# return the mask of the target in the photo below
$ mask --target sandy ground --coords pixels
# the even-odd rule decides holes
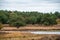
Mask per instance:
[[[34,34],[22,32],[16,31],[9,32],[11,31],[7,32],[0,32],[0,40],[39,40],[43,39],[44,40],[44,37],[46,40],[49,36],[49,39],[51,37],[53,39],[57,39],[53,36],[58,36],[52,34]],[[60,30],[60,25],[49,26],[45,26],[35,25],[26,25],[28,26],[21,27],[18,29],[15,27],[5,26],[1,29],[4,30],[52,30],[52,29],[56,30]],[[60,35],[59,36],[58,34],[59,38],[60,36]]]
[[[50,26],[46,26],[34,25],[30,25],[24,26],[22,27],[21,25],[21,27],[17,29],[16,27],[12,27],[5,25],[6,26],[1,29],[4,30],[23,30],[21,31],[28,30],[36,30],[34,31],[39,30],[60,30],[60,24],[58,25]]]

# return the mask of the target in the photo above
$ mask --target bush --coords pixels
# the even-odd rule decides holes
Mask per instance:
[[[18,28],[21,26],[25,26],[27,24],[21,21],[18,22],[13,22],[12,21],[11,26],[14,26]]]
[[[44,14],[41,20],[41,23],[45,25],[52,25],[57,24],[56,20],[56,16],[52,14]]]
[[[37,21],[36,17],[32,16],[26,19],[26,21],[27,24],[36,24],[37,22]]]
[[[49,22],[46,21],[42,24],[46,25],[50,25]]]
[[[25,26],[27,24],[25,23],[21,21],[22,22],[15,22],[14,25],[15,26],[18,28],[21,26]]]

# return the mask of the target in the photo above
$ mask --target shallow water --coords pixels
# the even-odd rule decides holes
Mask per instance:
[[[27,33],[38,34],[59,34],[60,36],[60,32],[58,31],[2,31],[3,32],[8,32],[6,33],[13,32],[22,32],[25,33],[23,32]],[[0,40],[21,40],[19,39],[23,40],[19,37],[14,37],[16,38],[8,37],[10,38],[0,38]],[[0,36],[1,37],[1,34]],[[0,32],[1,32],[1,31],[0,31]]]
[[[60,34],[60,31],[51,31],[53,32],[49,31],[33,31],[30,33],[37,34]]]
[[[1,31],[4,32],[9,32],[7,33],[14,32],[20,32],[27,33],[38,34],[60,34],[60,31]]]

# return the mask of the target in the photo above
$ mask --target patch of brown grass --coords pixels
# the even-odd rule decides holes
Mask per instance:
[[[58,36],[59,35],[53,35],[49,34],[51,35],[45,34],[40,34],[42,35],[36,34],[34,34],[22,32],[15,31],[17,32],[14,31],[12,32],[7,33],[9,34],[0,34],[0,38],[3,40],[3,39],[6,40],[4,39],[8,40],[12,39],[11,40],[15,39],[13,40],[40,40],[44,39],[42,40],[46,39],[46,40],[51,38],[55,39],[54,38]],[[1,36],[2,36],[2,37],[1,38]]]

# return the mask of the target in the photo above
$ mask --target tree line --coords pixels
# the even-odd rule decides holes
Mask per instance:
[[[24,12],[16,11],[10,11],[4,10],[0,10],[0,23],[4,24],[8,24],[12,26],[14,26],[18,28],[21,26],[25,26],[27,24],[34,24],[47,25],[53,25],[57,24],[57,21],[55,20],[60,19],[60,12],[57,12],[57,11],[53,13],[52,12],[48,13],[43,13],[35,11],[30,12],[26,12],[22,11]]]

